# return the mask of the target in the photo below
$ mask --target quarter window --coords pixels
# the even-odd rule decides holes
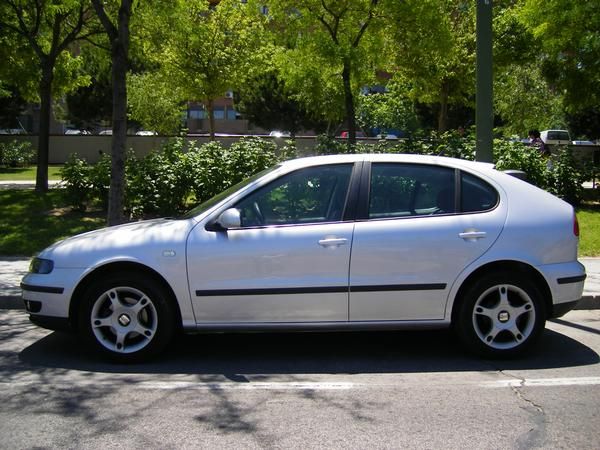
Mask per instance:
[[[353,165],[349,164],[306,168],[283,176],[277,180],[251,194],[235,206],[240,211],[242,227],[297,224],[339,221],[342,219]]]
[[[495,189],[486,182],[470,174],[463,172],[461,176],[461,208],[462,212],[474,212],[490,210],[495,207],[498,201],[498,195]]]
[[[455,213],[455,173],[454,169],[435,166],[412,164],[373,164],[371,171],[371,184],[369,200],[369,218],[373,219]]]

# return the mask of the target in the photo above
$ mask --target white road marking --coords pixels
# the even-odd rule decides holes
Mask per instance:
[[[521,379],[499,380],[482,383],[483,387],[497,388],[504,387],[544,387],[567,386],[575,386],[596,385],[600,384],[600,377],[573,377],[571,378],[555,378],[533,379],[527,379],[519,380]]]
[[[405,379],[384,383],[371,382],[365,383],[343,382],[255,382],[251,381],[243,382],[206,382],[175,380],[160,380],[110,379],[80,379],[48,381],[38,381],[33,379],[14,381],[0,381],[0,388],[25,388],[42,384],[50,386],[54,389],[68,389],[107,386],[114,386],[119,383],[125,384],[132,388],[152,390],[193,390],[222,391],[226,390],[301,391],[319,390],[324,391],[335,391],[359,389],[409,389],[416,385],[420,387],[441,388],[452,386],[475,386],[483,388],[530,387],[555,387],[600,385],[600,377],[573,377],[571,378],[505,379],[491,381],[437,380],[433,382],[413,381]]]
[[[212,383],[187,382],[183,381],[169,382],[147,381],[139,384],[138,387],[146,389],[159,389],[163,390],[174,389],[218,390],[349,390],[361,386],[350,382],[248,382],[234,383],[230,382]]]

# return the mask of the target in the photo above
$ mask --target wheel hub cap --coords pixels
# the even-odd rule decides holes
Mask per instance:
[[[499,322],[504,323],[508,322],[510,319],[510,314],[506,311],[502,311],[498,314],[498,318]]]
[[[119,324],[124,327],[128,326],[131,322],[131,321],[130,317],[126,314],[121,314],[118,319]]]

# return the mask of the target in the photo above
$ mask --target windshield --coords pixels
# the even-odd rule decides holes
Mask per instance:
[[[276,165],[260,172],[234,185],[195,207],[178,218],[181,219],[188,219],[197,216],[206,211],[235,192],[241,189],[270,172],[280,167],[280,165]]]

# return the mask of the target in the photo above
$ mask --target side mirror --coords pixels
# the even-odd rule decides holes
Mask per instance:
[[[240,211],[235,208],[229,208],[220,215],[215,222],[216,228],[222,230],[226,230],[232,228],[237,228],[241,227],[241,220]]]

